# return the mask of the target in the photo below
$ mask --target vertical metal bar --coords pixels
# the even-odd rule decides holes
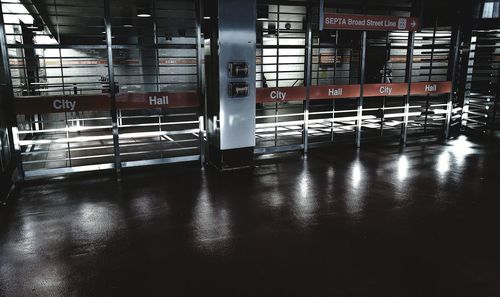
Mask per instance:
[[[24,76],[23,74],[24,87],[25,86],[22,90],[22,91],[23,96],[25,91],[27,95],[31,95],[29,91],[30,86],[29,84],[29,80],[27,76],[27,70],[28,72],[27,65],[27,59],[26,54],[24,49],[22,52],[21,50],[21,56],[23,61],[23,65],[22,67]]]
[[[492,136],[495,130],[495,126],[497,122],[497,115],[498,109],[497,107],[500,101],[500,84],[498,81],[499,79],[500,81],[500,69],[499,69],[497,74],[497,87],[494,100],[493,103],[493,108],[491,113],[492,119],[491,125],[492,129],[490,131]]]
[[[320,0],[319,7],[319,31],[323,31],[324,27],[324,22],[323,24],[324,16],[324,0]]]
[[[470,34],[464,37],[464,41],[466,37],[468,41],[469,39],[468,51],[462,58],[463,61],[466,61],[466,67],[463,67],[460,80],[458,97],[462,96],[463,100],[462,121],[462,128],[467,128],[468,118],[468,113],[470,106],[470,99],[472,84],[472,77],[474,73],[474,69],[476,50],[477,36],[475,36],[476,32],[471,30]]]
[[[335,85],[336,83],[336,73],[338,50],[338,38],[339,30],[335,30],[335,43],[334,56],[333,73],[332,84]],[[331,133],[331,137],[330,141],[333,142],[334,140],[334,128],[335,124],[334,119],[335,121],[335,116],[336,100],[332,98],[332,114]]]
[[[303,138],[304,150],[304,154],[307,154],[308,150],[308,126],[309,116],[310,96],[312,77],[312,5],[308,1],[306,11],[306,64],[305,75],[306,97],[303,105],[304,121]]]
[[[276,77],[276,82],[275,87],[278,88],[279,86],[279,75],[280,53],[279,48],[280,50],[280,5],[278,5],[277,8],[277,17],[276,34],[277,38],[276,39],[276,47],[277,45],[276,52],[276,67],[275,71]],[[276,102],[275,105],[275,116],[274,120],[276,125],[275,126],[275,133],[274,137],[275,142],[274,146],[276,147],[278,142],[278,116],[279,112],[278,111],[278,102]]]
[[[203,93],[203,83],[202,79],[203,71],[202,65],[203,61],[203,57],[201,24],[203,17],[203,8],[201,0],[195,0],[195,20],[196,32],[195,31],[196,38],[196,49],[197,71],[197,91],[200,98],[204,98]],[[199,135],[200,157],[200,163],[203,165],[206,159],[205,142],[205,137],[204,133],[206,125],[206,108],[204,104],[200,104],[200,107],[198,111],[199,129]],[[203,100],[204,102],[207,100]]]
[[[436,38],[436,34],[438,22],[438,16],[436,16],[435,23],[434,23],[432,40],[431,53],[429,68],[429,72],[428,81],[430,82],[432,79],[432,75],[434,58],[435,46]],[[429,108],[430,102],[430,96],[429,93],[426,97],[426,107],[425,111],[424,130],[424,134],[427,133],[428,115]]]
[[[119,133],[117,117],[116,94],[114,72],[114,66],[112,44],[112,30],[111,25],[110,4],[110,0],[104,0],[105,23],[106,33],[106,43],[108,59],[108,69],[109,83],[111,102],[111,107],[110,114],[111,112],[112,125],[113,143],[115,159],[115,167],[118,179],[120,179],[121,167],[121,163],[119,141]]]
[[[22,181],[24,180],[25,176],[23,166],[22,157],[19,146],[17,145],[15,140],[18,139],[17,128],[18,124],[14,104],[14,100],[15,100],[11,73],[7,41],[6,39],[4,18],[1,2],[0,4],[0,45],[6,89],[6,98],[4,98],[4,104],[6,116],[6,121],[7,125],[10,130],[8,134],[10,149],[14,154],[13,156],[16,163],[18,175],[17,178]]]
[[[475,42],[472,27],[472,22],[473,14],[461,14],[456,20],[456,27],[460,29],[460,38],[463,43],[463,49],[460,60],[461,60],[460,71],[457,78],[458,82],[456,85],[457,93],[457,99],[460,100],[459,104],[462,108],[461,121],[461,128],[466,128],[467,124],[468,110],[470,90],[469,71],[472,67],[474,63]],[[465,12],[468,11],[472,11],[474,3],[475,2],[471,1],[466,4],[461,2],[460,9]]]
[[[264,31],[262,28],[261,33],[260,39],[261,41],[261,45],[260,43],[261,49],[260,51],[261,55],[260,54],[261,62],[261,68],[260,66],[261,74],[261,87],[264,88],[268,87],[267,83],[267,79],[265,78],[264,65]],[[263,83],[266,82],[266,84]]]
[[[161,121],[162,114],[158,114],[158,120],[159,132],[160,150],[160,158],[163,158],[164,154],[162,153],[164,153],[163,148],[164,150],[163,143],[163,137],[161,131],[162,133],[162,119]]]
[[[158,39],[157,24],[156,1],[154,0],[152,1],[153,9],[153,28],[155,53],[155,57],[156,63],[155,67],[156,79],[156,91],[160,93],[160,80],[159,82],[160,76],[160,71],[159,52],[159,48],[158,43],[159,45]]]
[[[60,68],[61,78],[63,95],[65,95],[65,87],[64,74],[63,67],[62,54],[62,50],[60,44],[60,42],[58,42],[58,48]],[[60,39],[59,20],[58,8],[57,1],[55,0],[53,2],[55,12],[56,20],[57,32],[58,36],[58,40],[62,40]]]
[[[500,82],[498,82],[500,79],[500,69],[498,69],[497,76],[497,87],[494,100],[493,103],[493,109],[491,113],[492,117],[492,121],[491,125],[492,125],[491,133],[493,133],[495,129],[495,125],[497,122],[497,115],[498,109],[497,107],[500,101]]]
[[[58,45],[59,63],[59,69],[61,74],[62,92],[63,95],[66,95],[66,89],[63,64],[62,51],[61,46],[59,41]],[[71,155],[71,151],[69,139],[68,120],[68,116],[67,112],[64,112],[65,122],[66,131],[66,135],[67,139],[66,138],[68,154],[69,165],[70,167],[72,166]],[[58,39],[60,40],[59,31],[59,17],[57,1],[55,0],[54,1],[54,6],[56,18],[58,35]]]
[[[69,167],[72,167],[72,161],[71,150],[71,146],[69,138],[70,138],[69,132],[68,117],[66,112],[64,113],[65,117],[65,121],[66,137],[66,141],[68,153]]]
[[[268,86],[267,82],[267,78],[265,77],[264,66],[265,65],[264,60],[264,29],[260,30],[260,42],[260,69],[261,77],[260,84],[261,88],[267,88]],[[265,114],[265,110],[264,103],[260,103],[262,104],[256,104],[256,116],[258,116],[257,109],[257,108],[261,108],[262,115],[263,114]],[[256,131],[256,136],[255,134],[256,142],[256,146],[260,145],[258,144],[257,129]],[[267,7],[266,5],[266,9],[270,9]],[[256,119],[256,123],[257,125],[257,121]]]
[[[391,57],[390,33],[388,31],[386,34],[386,53],[383,70],[382,83],[386,83],[387,81],[387,69],[388,63]],[[382,137],[384,134],[384,127],[385,115],[386,101],[387,97],[383,95],[382,102],[381,114],[380,129],[380,136]]]
[[[455,36],[453,46],[453,50],[452,59],[453,59],[451,72],[450,70],[449,75],[449,79],[452,83],[452,88],[450,93],[448,97],[447,106],[446,122],[445,131],[445,139],[448,139],[450,136],[450,129],[452,113],[452,109],[453,100],[455,96],[456,92],[455,91],[457,87],[457,81],[456,77],[457,73],[457,67],[459,60],[460,46],[460,42],[461,30],[459,26],[455,31]]]
[[[356,140],[356,146],[357,148],[361,147],[362,118],[363,110],[364,88],[365,79],[366,57],[366,48],[367,32],[363,30],[361,40],[361,54],[360,58],[361,62],[360,69],[360,96],[358,100],[357,117]]]
[[[317,53],[316,76],[316,85],[319,85],[320,71],[320,62],[321,44],[321,40],[322,39],[318,38],[318,49]]]
[[[277,126],[279,113],[278,110],[278,102],[275,102],[274,120],[275,125],[274,138],[274,146],[276,147],[278,144],[278,124]]]
[[[401,138],[400,140],[402,145],[405,145],[407,141],[407,129],[409,117],[409,108],[411,96],[412,69],[413,65],[413,54],[414,48],[415,32],[409,32],[408,39],[407,53],[407,57],[405,73],[405,81],[407,84],[407,94],[404,100],[404,120],[401,129]]]

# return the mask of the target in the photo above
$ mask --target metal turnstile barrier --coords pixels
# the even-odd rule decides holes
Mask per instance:
[[[153,0],[149,12],[141,15],[133,14],[117,0],[90,1],[69,4],[61,0],[48,3],[44,22],[39,29],[30,29],[26,25],[42,18],[32,12],[6,8],[13,5],[24,7],[18,0],[3,0],[2,4],[13,89],[16,98],[18,126],[13,130],[16,146],[27,178],[71,172],[139,166],[176,162],[203,160],[205,140],[202,74],[203,70],[201,25],[203,17],[199,1],[179,1]],[[460,125],[461,109],[455,104],[453,75],[456,64],[456,30],[436,19],[434,27],[426,27],[417,33],[404,31],[375,32],[340,30],[319,30],[318,7],[311,3],[272,3],[258,0],[257,18],[256,83],[257,90],[255,154],[295,151],[337,143],[353,143],[357,145],[374,139],[399,138],[403,144],[410,138],[418,139],[426,135],[448,136],[450,126]],[[485,118],[495,119],[483,110],[497,110],[491,99],[497,93],[480,93],[477,86],[484,85],[479,66],[487,50],[491,57],[496,57],[498,32],[476,31],[471,59],[470,90],[464,112],[464,123],[471,128],[489,126]],[[368,13],[370,8],[363,12],[354,4],[328,2],[327,11],[339,13]],[[377,14],[410,16],[411,6],[389,7],[377,5]],[[499,70],[495,58],[488,58],[493,68],[488,74]]]
[[[257,17],[262,31],[257,53],[258,70],[257,77],[257,154],[296,150],[301,150],[336,143],[355,143],[359,146],[362,142],[380,139],[393,138],[405,143],[409,137],[420,140],[422,136],[447,137],[451,125],[457,125],[461,116],[461,108],[457,107],[452,89],[456,54],[452,28],[441,25],[436,17],[434,27],[422,29],[418,34],[405,31],[370,32],[339,30],[318,30],[316,10],[311,4],[302,6],[272,5],[264,2],[259,5],[266,14]],[[383,9],[389,15],[410,16],[411,8],[402,6],[397,8],[389,7]],[[349,7],[330,3],[325,9],[332,12],[355,12],[356,6]],[[360,101],[361,89],[364,93]]]
[[[468,64],[462,125],[470,131],[481,134],[490,133],[499,129],[500,117],[498,110],[499,104],[499,99],[500,55],[500,30],[472,30],[471,43]]]
[[[304,75],[306,59],[306,33],[305,29],[306,7],[290,5],[273,5],[265,3],[258,3],[257,36],[257,60],[256,83],[257,88],[276,88],[299,87],[304,85],[305,76]],[[302,101],[293,101],[287,100],[292,94],[280,93],[272,94],[274,101],[257,99],[256,134],[256,150],[262,152],[294,150],[302,148],[304,128],[304,107]]]
[[[151,1],[150,15],[136,15],[136,7],[125,7],[117,0],[99,1],[95,0],[73,3],[58,0],[47,3],[46,16],[36,15],[16,0],[2,1],[10,68],[16,104],[18,126],[13,129],[16,149],[21,157],[22,168],[27,178],[84,171],[149,165],[174,162],[200,160],[203,131],[203,119],[201,115],[201,73],[200,16],[196,1]]]

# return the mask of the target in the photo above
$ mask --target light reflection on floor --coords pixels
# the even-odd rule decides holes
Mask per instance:
[[[461,137],[442,145],[409,146],[405,148],[367,147],[358,151],[336,149],[312,150],[306,158],[298,156],[276,164],[259,166],[252,171],[237,172],[221,175],[213,171],[181,167],[162,167],[152,172],[147,171],[125,174],[120,192],[113,185],[112,179],[99,178],[93,182],[65,179],[45,185],[27,186],[17,204],[12,206],[12,215],[0,234],[0,296],[70,296],[82,288],[107,286],[111,274],[121,295],[127,295],[127,289],[138,284],[142,287],[160,284],[149,280],[153,273],[158,280],[168,280],[170,286],[200,283],[224,270],[224,281],[238,282],[238,273],[250,279],[261,272],[267,280],[278,281],[283,287],[301,286],[299,281],[290,281],[290,275],[313,274],[314,278],[337,279],[349,272],[343,281],[334,284],[341,287],[346,282],[353,286],[380,280],[382,284],[405,276],[401,271],[417,271],[410,279],[421,285],[430,280],[425,274],[431,266],[446,272],[433,277],[452,286],[459,286],[467,282],[466,274],[453,274],[457,267],[448,267],[449,263],[458,263],[478,275],[487,270],[484,263],[496,263],[487,255],[494,255],[499,245],[493,236],[498,216],[487,217],[482,214],[495,210],[495,204],[478,209],[483,204],[497,201],[491,190],[498,165],[498,149],[489,147],[486,154],[484,146]],[[470,226],[470,233],[459,233],[456,229],[460,224]],[[477,257],[472,268],[459,257],[463,254],[467,259]],[[448,250],[451,241],[457,250],[441,253]],[[475,243],[461,250],[469,242]],[[94,290],[90,295],[99,296]]]

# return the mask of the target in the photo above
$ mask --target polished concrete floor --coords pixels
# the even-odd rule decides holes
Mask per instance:
[[[195,165],[180,165],[126,172],[121,183],[108,176],[90,178],[43,181],[27,185],[0,213],[0,296],[360,296],[423,296],[500,297],[500,145],[473,141],[463,136],[446,144],[413,144],[402,150],[395,146],[367,146],[359,151],[344,147],[312,150],[306,159],[294,154],[279,159],[263,160],[255,169],[218,174]]]

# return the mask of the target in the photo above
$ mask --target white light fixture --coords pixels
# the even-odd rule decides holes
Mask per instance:
[[[138,8],[137,13],[137,17],[143,18],[147,18],[151,17],[151,13],[150,13],[149,9],[145,8]]]
[[[204,16],[203,19],[207,20],[211,19],[210,16]]]

